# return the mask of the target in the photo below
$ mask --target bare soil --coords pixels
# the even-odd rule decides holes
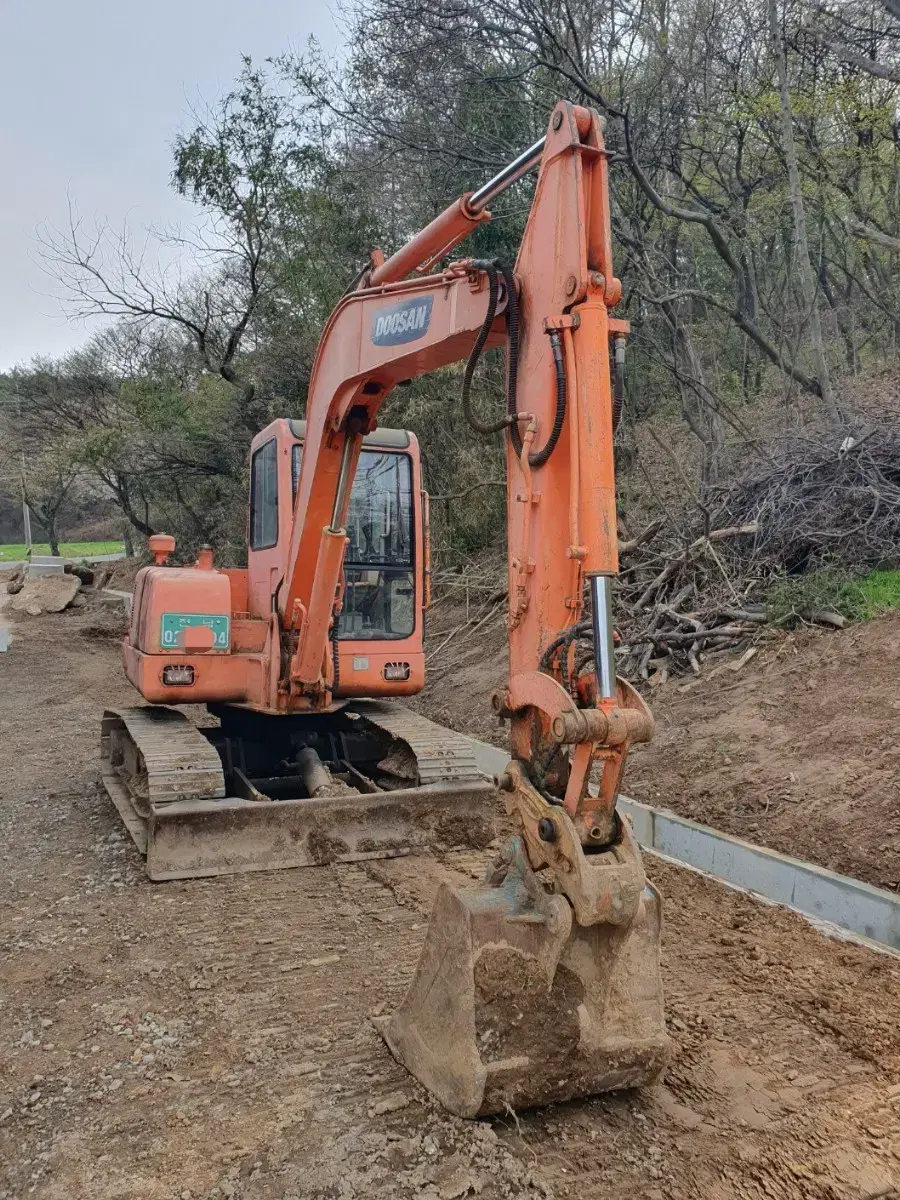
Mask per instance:
[[[97,629],[115,630],[116,614],[85,609],[17,621],[10,650],[0,663],[0,1197],[111,1200],[208,1198],[326,1200],[484,1197],[577,1197],[581,1200],[870,1200],[900,1196],[900,961],[826,939],[791,914],[761,906],[691,874],[650,864],[667,903],[663,971],[675,1058],[663,1086],[474,1123],[449,1118],[391,1058],[369,1021],[399,1001],[414,969],[432,897],[440,881],[469,882],[483,873],[484,858],[470,853],[152,885],[96,778],[99,715],[106,705],[135,700],[121,676],[118,646]],[[452,706],[456,713],[482,708],[484,691],[464,672]],[[451,704],[453,681],[435,679],[435,711]]]
[[[726,662],[710,677],[693,682],[682,679],[667,683],[650,699],[658,725],[653,743],[636,751],[628,769],[627,790],[633,796],[736,835],[893,890],[900,890],[900,691],[900,614],[895,613],[840,631],[812,629],[777,638],[736,674]]]

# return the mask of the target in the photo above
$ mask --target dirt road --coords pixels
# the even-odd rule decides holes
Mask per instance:
[[[0,1197],[116,1200],[227,1197],[241,1200],[552,1197],[604,1200],[859,1200],[900,1196],[900,1056],[900,962],[824,939],[799,920],[657,863],[651,871],[667,898],[664,967],[675,1060],[664,1085],[641,1095],[610,1097],[475,1124],[448,1118],[388,1055],[368,1019],[399,999],[414,968],[431,897],[440,879],[473,880],[484,862],[469,855],[152,885],[95,780],[98,715],[105,704],[133,700],[120,675],[116,643],[96,636],[97,615],[84,612],[22,621],[0,668]]]

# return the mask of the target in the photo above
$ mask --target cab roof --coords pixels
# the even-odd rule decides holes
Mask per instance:
[[[403,450],[408,449],[411,444],[410,434],[406,430],[379,427],[373,433],[363,436],[363,448],[373,448]],[[306,432],[306,420],[289,419],[289,424],[292,434],[299,440],[305,440]]]

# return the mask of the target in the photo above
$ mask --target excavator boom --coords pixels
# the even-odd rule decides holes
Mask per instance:
[[[454,1113],[470,1117],[648,1083],[659,1076],[668,1058],[659,964],[661,897],[646,881],[636,841],[615,810],[618,787],[630,743],[651,737],[653,721],[639,694],[615,677],[610,588],[617,564],[613,438],[616,411],[610,373],[628,326],[608,314],[622,292],[612,264],[606,153],[598,114],[560,102],[551,115],[531,211],[507,296],[509,436],[507,440],[510,674],[507,688],[492,698],[496,712],[510,720],[512,761],[501,785],[515,833],[479,888],[439,890],[418,968],[402,1007],[376,1023],[393,1053]]]

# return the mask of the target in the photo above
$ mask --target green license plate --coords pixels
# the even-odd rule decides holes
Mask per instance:
[[[225,615],[172,613],[162,614],[160,642],[164,649],[177,649],[179,645],[179,634],[188,627],[206,626],[213,630],[215,636],[214,649],[228,650],[230,646],[230,618]]]

